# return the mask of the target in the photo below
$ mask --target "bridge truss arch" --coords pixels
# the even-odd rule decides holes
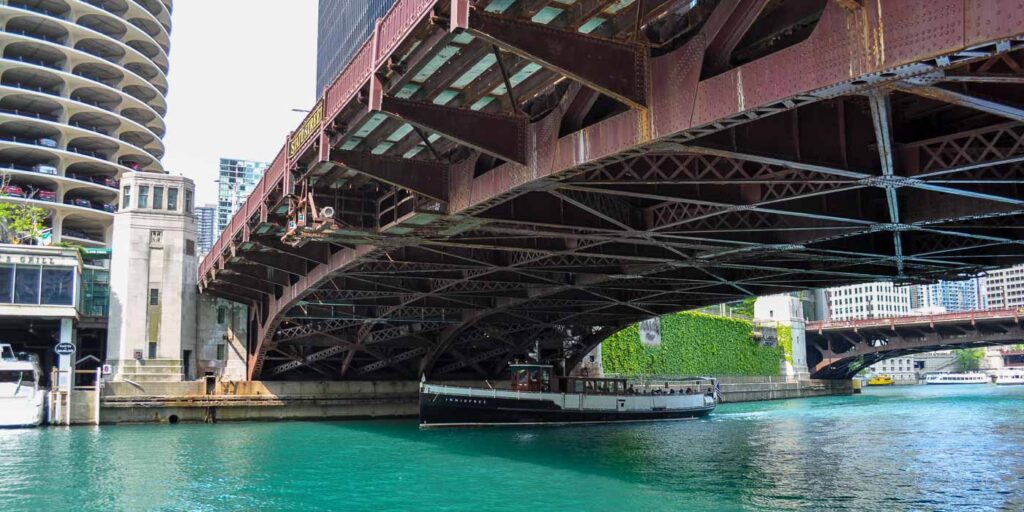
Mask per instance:
[[[543,356],[573,363],[611,333],[644,318],[749,296],[877,280],[908,282],[964,276],[1023,261],[1024,167],[1024,21],[1012,13],[1024,12],[1024,2],[1004,0],[942,0],[942,6],[897,2],[887,9],[867,9],[859,0],[798,2],[646,0],[642,2],[582,1],[561,10],[546,0],[399,0],[297,130],[200,267],[200,290],[251,305],[251,378],[492,378],[539,343]]]
[[[832,322],[813,322],[807,325],[807,359],[812,378],[825,379],[849,379],[864,369],[882,360],[933,351],[1024,343],[1024,329],[1020,323],[1024,312],[1014,309],[919,316]]]

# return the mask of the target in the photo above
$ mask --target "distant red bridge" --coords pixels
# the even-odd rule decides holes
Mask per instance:
[[[1024,313],[1021,309],[1006,309],[930,315],[844,321],[809,322],[806,327],[808,365],[813,378],[831,379],[851,377],[861,370],[881,360],[917,353],[968,347],[1002,345],[1024,342],[1024,330],[1020,324]]]
[[[610,334],[641,319],[749,296],[877,280],[918,281],[963,276],[1024,261],[1024,86],[1024,0],[625,0],[580,0],[570,5],[556,0],[399,0],[293,134],[199,268],[200,291],[251,305],[249,375],[254,378],[341,379],[490,378],[505,371],[507,362],[539,343],[544,357],[574,364]]]

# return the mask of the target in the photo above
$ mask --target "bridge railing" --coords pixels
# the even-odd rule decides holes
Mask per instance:
[[[310,146],[319,136],[322,130],[349,104],[354,100],[359,91],[371,77],[374,70],[380,67],[439,0],[397,0],[383,17],[376,24],[372,33],[318,100],[324,102],[324,117],[317,132],[303,143],[300,153]],[[247,200],[235,213],[227,227],[198,266],[200,279],[213,268],[215,262],[230,246],[231,241],[243,232],[246,223],[262,206],[269,192],[276,187],[278,180],[286,178],[288,169],[294,162],[290,161],[286,143]]]
[[[919,324],[943,323],[978,320],[1010,318],[1017,318],[1024,315],[1022,308],[1012,308],[1008,309],[982,310],[976,311],[881,318],[837,321],[821,321],[807,322],[806,331],[855,329],[859,328],[878,327]]]

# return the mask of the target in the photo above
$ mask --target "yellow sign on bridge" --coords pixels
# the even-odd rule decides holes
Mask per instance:
[[[289,159],[294,158],[310,139],[317,134],[324,116],[324,104],[321,99],[317,104],[310,112],[300,126],[298,130],[292,133],[289,139],[288,146],[288,153]]]

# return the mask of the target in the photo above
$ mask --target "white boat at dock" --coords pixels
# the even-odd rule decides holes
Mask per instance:
[[[998,385],[1024,385],[1024,368],[1013,368],[1011,369],[1004,369],[997,373],[995,383]]]
[[[46,390],[40,388],[41,369],[37,359],[33,356],[15,353],[10,344],[0,344],[0,427],[29,427],[41,425],[43,419]]]

